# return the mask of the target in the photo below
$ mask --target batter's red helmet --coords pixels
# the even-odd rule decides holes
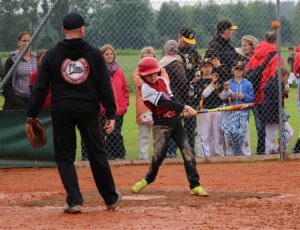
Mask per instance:
[[[149,74],[159,73],[160,71],[160,67],[158,61],[153,57],[146,57],[142,59],[141,59],[138,65],[139,74],[142,76],[151,75]]]

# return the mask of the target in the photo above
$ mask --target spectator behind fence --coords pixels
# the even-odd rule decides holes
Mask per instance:
[[[236,52],[242,56],[242,59],[245,63],[245,65],[249,63],[248,62],[250,58],[253,54],[255,49],[259,42],[257,38],[251,35],[246,35],[241,38],[242,43],[242,47],[240,48],[235,48]]]
[[[296,48],[296,52],[294,60],[293,69],[295,75],[298,81],[297,90],[297,95],[298,113],[300,117],[300,43]],[[296,144],[293,149],[293,152],[300,153],[300,133],[299,136],[297,140]]]
[[[267,154],[278,153],[278,146],[275,140],[277,131],[279,127],[279,101],[280,97],[279,90],[279,81],[281,82],[282,90],[282,106],[283,110],[282,114],[283,128],[283,142],[284,144],[283,149],[286,150],[286,148],[293,138],[293,130],[289,124],[288,125],[288,120],[290,116],[285,112],[284,107],[284,101],[288,96],[289,91],[288,82],[289,76],[290,74],[288,70],[284,68],[281,68],[281,79],[279,79],[278,69],[275,73],[275,76],[269,79],[264,88],[264,102],[262,105],[262,118],[266,125],[265,126],[266,130],[265,147],[266,148],[265,153]]]
[[[223,20],[225,21],[220,21],[217,25],[217,34],[210,43],[208,48],[206,52],[206,57],[210,58],[215,56],[218,57],[221,63],[227,66],[229,73],[228,73],[230,76],[230,71],[234,63],[240,56],[235,50],[235,48],[231,45],[230,40],[233,36],[233,32],[239,28],[235,25],[233,25],[231,21]]]
[[[29,82],[30,92],[32,92],[33,88],[34,87],[36,83],[36,79],[38,75],[38,72],[40,68],[42,60],[44,57],[47,50],[46,49],[42,49],[38,51],[36,59],[37,63],[37,70],[32,73],[29,78]],[[49,92],[44,102],[43,108],[45,109],[49,109],[50,108],[51,100],[51,92],[49,89]]]
[[[270,61],[265,69],[262,73],[262,77],[260,81],[258,89],[255,93],[255,101],[256,105],[253,110],[258,139],[256,152],[260,155],[265,153],[265,123],[262,119],[262,111],[261,107],[264,100],[264,88],[269,78],[273,77],[275,73],[277,66],[277,59],[278,55],[275,55]],[[249,69],[253,69],[262,65],[269,56],[271,52],[277,51],[277,37],[276,32],[271,31],[265,34],[265,40],[260,43],[256,48],[253,54],[250,59],[248,64],[246,68]],[[281,65],[283,66],[285,61],[281,57]]]
[[[136,93],[136,122],[138,125],[138,158],[141,160],[149,160],[149,148],[151,140],[151,130],[153,122],[152,113],[146,106],[143,101],[142,96],[141,87],[144,82],[141,77],[139,73],[138,69],[136,69],[133,75],[133,80],[135,85]],[[152,57],[156,58],[156,53],[153,47],[148,46],[143,48],[140,55],[141,59],[145,57]],[[160,72],[160,76],[165,79],[169,85],[169,78],[164,68],[161,68]]]
[[[225,141],[226,155],[251,155],[250,139],[249,134],[249,128],[248,121],[249,123],[250,110],[240,110],[242,111],[229,112],[225,112],[223,119],[220,126],[223,131],[225,135]],[[232,69],[232,78],[228,82],[224,83],[224,89],[220,96],[228,106],[231,100],[231,104],[238,104],[249,103],[253,102],[254,98],[254,91],[252,83],[243,77],[245,73],[245,66],[243,61],[237,61],[234,65]]]
[[[29,78],[32,72],[33,72],[37,69],[36,58],[36,54],[29,49],[28,51],[19,63],[10,78],[6,83],[3,90],[3,95],[5,99],[3,110],[25,110],[29,108],[30,104],[30,99]],[[10,56],[5,63],[5,75],[6,75],[18,58],[30,40],[32,38],[28,32],[21,32],[18,37],[18,50],[11,52]]]
[[[186,74],[186,77],[189,83],[189,100],[188,104],[195,108],[198,106],[191,104],[194,100],[195,95],[192,83],[199,65],[201,57],[198,51],[192,46],[196,44],[195,35],[195,31],[190,28],[185,27],[180,30],[178,38],[178,53],[182,58]],[[184,118],[184,127],[186,131],[189,143],[193,156],[195,156],[195,152],[194,147],[195,147],[196,125],[196,116],[191,118]]]
[[[204,109],[210,109],[220,107],[223,105],[223,102],[219,95],[222,91],[223,87],[223,83],[229,79],[223,74],[228,71],[225,70],[226,66],[221,64],[217,57],[212,58],[208,58],[204,57],[201,62],[199,68],[197,75],[193,81],[194,83],[195,92],[199,110]],[[197,157],[207,157],[215,155],[222,156],[224,155],[224,142],[223,135],[220,130],[219,125],[223,117],[223,112],[216,112],[214,113],[204,113],[198,114],[197,136],[198,140],[198,146]]]
[[[108,159],[114,159],[118,158],[121,159],[125,159],[126,151],[124,146],[123,137],[121,133],[123,122],[124,116],[127,111],[129,104],[129,90],[124,74],[122,70],[116,61],[116,53],[114,49],[111,45],[107,44],[100,48],[105,60],[109,73],[112,84],[116,102],[117,108],[115,119],[116,123],[115,124],[115,128],[112,133],[105,136],[105,144],[107,152]],[[100,112],[102,123],[102,128],[105,122],[105,110],[101,104],[101,112]]]
[[[178,53],[178,45],[177,41],[173,40],[168,40],[164,46],[164,55],[160,61],[160,65],[165,69],[169,77],[170,81],[170,88],[173,94],[177,101],[183,104],[187,104],[189,99],[188,94],[189,87],[189,83],[186,77],[186,73],[183,64],[182,57]],[[167,157],[172,158],[176,158],[176,152],[177,146],[172,138],[168,144]]]
[[[298,81],[296,77],[295,76],[293,69],[293,67],[295,55],[294,47],[289,47],[288,50],[288,55],[289,53],[288,59],[287,61],[291,68],[289,69],[291,69],[290,74],[288,81],[289,87],[292,87],[292,85],[295,80],[296,84],[298,84]]]
[[[114,93],[117,108],[115,118],[115,127],[113,131],[109,134],[104,134],[104,141],[108,160],[121,159],[125,159],[126,152],[121,132],[123,124],[123,119],[129,105],[129,91],[127,83],[124,75],[121,68],[116,61],[116,53],[114,49],[109,43],[100,47],[99,48],[103,55],[107,66]],[[105,117],[106,113],[105,109],[101,103],[99,116],[100,122],[100,129],[103,129],[106,121]],[[82,147],[82,160],[87,160],[88,156],[86,146],[82,139],[81,143]]]

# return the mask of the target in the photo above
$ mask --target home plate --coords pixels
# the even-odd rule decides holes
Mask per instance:
[[[122,196],[122,200],[146,200],[159,199],[166,198],[166,196],[162,195],[134,195],[130,196]]]

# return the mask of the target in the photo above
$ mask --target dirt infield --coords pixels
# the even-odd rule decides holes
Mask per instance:
[[[65,214],[61,211],[65,203],[65,193],[60,181],[56,168],[38,169],[0,169],[0,229],[300,229],[300,221],[299,217],[300,209],[300,160],[291,160],[282,162],[277,161],[238,163],[198,164],[202,183],[212,195],[207,198],[190,196],[183,164],[169,165],[163,165],[155,182],[148,187],[139,195],[131,194],[130,189],[135,182],[143,177],[148,169],[148,165],[141,165],[111,166],[115,178],[117,187],[123,194],[123,201],[119,208],[113,212],[106,211],[102,200],[96,191],[89,167],[78,167],[78,174],[85,201],[82,214],[75,215]]]

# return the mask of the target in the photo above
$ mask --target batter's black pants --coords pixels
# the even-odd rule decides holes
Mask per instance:
[[[107,160],[101,137],[99,126],[98,114],[93,115],[71,114],[61,114],[52,112],[53,133],[54,139],[55,159],[57,164],[60,177],[67,193],[67,201],[68,205],[83,205],[83,199],[79,188],[76,170],[74,163],[76,155],[76,125],[79,130],[82,138],[85,142],[92,172],[98,191],[102,196],[107,206],[108,205],[115,203],[118,199],[113,178],[110,167]]]
[[[168,144],[171,138],[172,138],[180,150],[184,161],[184,165],[188,181],[190,185],[190,190],[200,185],[199,179],[199,175],[197,171],[195,158],[193,156],[190,148],[185,130],[182,124],[181,119],[177,118],[170,118],[173,119],[172,125],[153,125],[153,134],[154,148],[154,152],[149,170],[145,178],[148,183],[152,183],[155,179],[157,175],[160,166],[163,161],[166,157],[167,150],[168,148]],[[174,175],[174,180],[176,180],[176,172]]]

